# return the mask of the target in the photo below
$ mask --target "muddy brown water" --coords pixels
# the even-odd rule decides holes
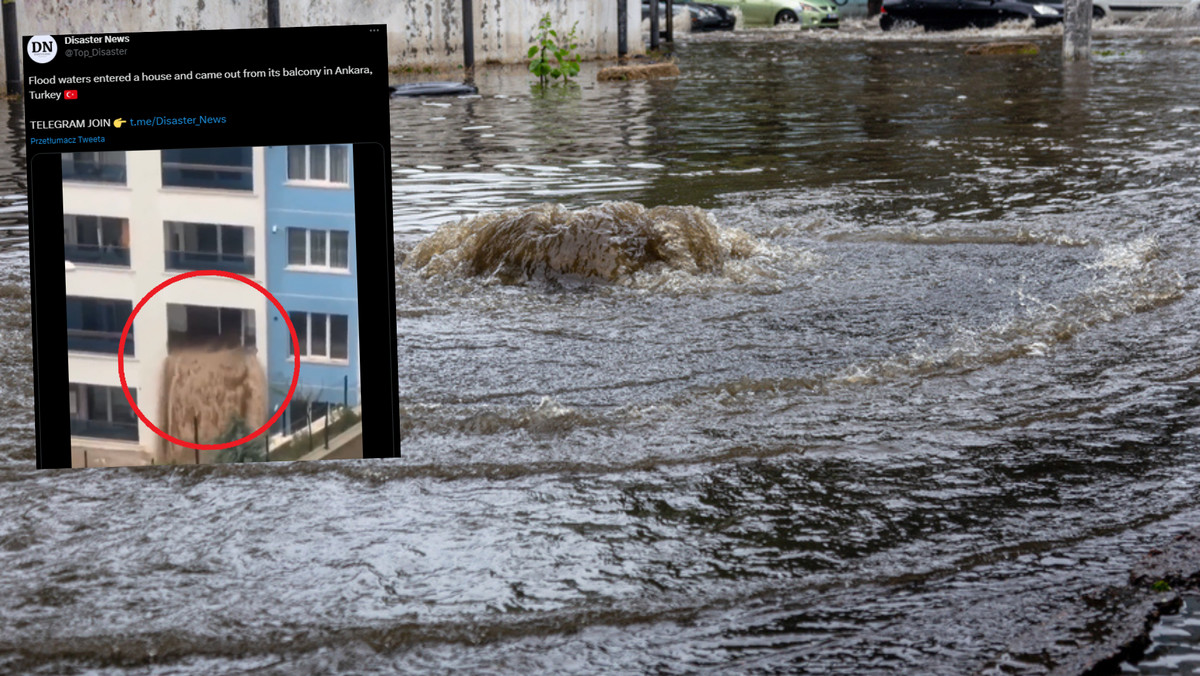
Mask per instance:
[[[680,40],[681,80],[596,85],[585,72],[579,92],[534,96],[519,69],[482,72],[479,98],[392,102],[396,244],[405,255],[441,225],[484,212],[552,203],[577,211],[613,200],[704,209],[722,229],[741,229],[762,247],[714,272],[649,267],[608,282],[555,274],[517,283],[471,274],[423,275],[404,266],[397,270],[404,457],[398,461],[35,472],[20,105],[5,104],[0,162],[0,398],[0,671],[52,674],[430,672],[679,673],[1036,673],[1052,666],[1034,647],[1043,623],[1097,588],[1120,583],[1144,551],[1200,520],[1200,255],[1200,49],[1187,43],[1196,22],[1099,27],[1091,70],[1062,71],[1056,33],[1019,28],[957,34],[879,33],[864,23],[821,35],[779,31]],[[966,45],[1006,37],[1035,40],[1043,50],[1037,57],[963,57]],[[1045,636],[1046,641],[1086,643],[1095,627]]]
[[[179,439],[203,439],[213,444],[240,422],[248,429],[257,429],[267,422],[268,390],[266,374],[255,353],[239,348],[221,348],[213,346],[178,350],[168,355],[163,367],[163,384],[164,400],[160,406],[160,420],[165,421],[166,432]],[[173,460],[190,455],[189,449],[163,440],[162,444]]]

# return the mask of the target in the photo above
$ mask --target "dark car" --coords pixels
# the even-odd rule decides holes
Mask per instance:
[[[1019,0],[884,0],[880,22],[881,29],[887,31],[904,22],[910,22],[923,27],[927,30],[950,30],[969,27],[984,28],[993,26],[1004,21],[1033,19],[1035,26],[1041,27],[1061,22],[1063,7],[1061,3],[1026,2]]]
[[[673,4],[678,15],[682,8],[686,8],[690,17],[690,27],[676,26],[676,28],[690,30],[695,32],[721,30],[733,30],[736,23],[736,18],[730,10],[721,6],[685,0],[674,0]],[[665,26],[666,8],[666,2],[659,2],[659,13],[660,27]],[[642,20],[648,20],[650,11],[649,2],[642,2]]]

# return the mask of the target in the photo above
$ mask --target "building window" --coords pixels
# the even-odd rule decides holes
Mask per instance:
[[[87,152],[64,153],[61,157],[62,165],[62,175],[64,180],[112,183],[124,184],[126,180],[126,160],[124,151],[91,151]]]
[[[137,419],[121,387],[69,383],[71,432],[72,436],[81,436],[132,441],[138,441]],[[130,387],[130,394],[136,403],[137,394],[136,389]]]
[[[248,147],[238,148],[202,148],[162,150],[162,182],[164,187],[184,187],[249,191],[253,189],[252,161],[252,149]]]
[[[296,145],[288,147],[288,180],[341,185],[349,185],[349,145]]]
[[[329,237],[330,243],[329,265],[331,268],[348,270],[349,266],[348,261],[348,247],[349,241],[348,232],[344,231],[330,231]]]
[[[333,315],[324,313],[288,312],[297,334],[297,339],[301,358],[348,360],[348,317],[344,315]],[[288,357],[295,355],[289,335]]]
[[[254,311],[250,309],[173,304],[167,304],[167,319],[168,331],[167,342],[168,352],[189,348],[202,349],[218,348],[223,349],[242,347],[252,349],[256,347],[256,331]]]
[[[288,228],[288,266],[326,269],[349,270],[349,258],[348,254],[349,238],[347,231],[297,228]]]
[[[330,325],[330,338],[329,342],[330,350],[330,358],[335,359],[344,360],[348,360],[348,317],[345,315],[331,315],[329,319]]]
[[[69,350],[109,354],[117,354],[121,334],[132,310],[132,301],[98,298],[68,296],[66,300],[67,312],[67,341]],[[134,356],[134,331],[132,325],[126,341],[125,352],[126,356]]]
[[[73,215],[69,214],[64,216],[64,251],[66,260],[79,264],[108,265],[130,267],[129,234],[128,219],[83,215]]]
[[[167,269],[198,270],[213,269],[249,275],[254,273],[253,237],[251,228],[241,226],[177,222],[164,222],[165,246],[165,264]]]

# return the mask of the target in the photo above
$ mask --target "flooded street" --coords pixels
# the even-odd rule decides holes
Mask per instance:
[[[1078,612],[1087,593],[1125,583],[1130,566],[1149,549],[1200,521],[1200,44],[1200,21],[1098,27],[1091,69],[1062,70],[1059,31],[1012,28],[935,35],[850,22],[837,32],[754,31],[680,39],[680,80],[596,84],[596,64],[585,64],[579,91],[538,94],[520,69],[483,69],[477,97],[391,102],[403,451],[402,459],[173,468],[36,471],[21,105],[1,106],[0,203],[0,398],[0,672],[47,674],[508,672],[597,673],[1041,673],[1056,665],[1055,649],[1090,643],[1104,627],[1046,631],[1049,618]],[[744,234],[753,244],[712,272],[655,264],[603,281],[559,273],[504,280],[450,266],[433,274],[407,259],[438,227],[481,213],[551,202],[578,212],[612,201],[706,209],[725,243]],[[1042,48],[1034,57],[963,56],[966,45],[1015,36]],[[1190,618],[1160,630],[1160,637],[1195,631]],[[1177,639],[1147,673],[1193,644]]]

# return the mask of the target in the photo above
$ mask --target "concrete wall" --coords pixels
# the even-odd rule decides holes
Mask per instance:
[[[266,0],[130,0],[121,3],[110,0],[17,0],[18,30],[20,35],[251,28],[266,27]],[[313,26],[376,23],[388,25],[390,66],[455,67],[462,63],[462,0],[279,0],[282,26]],[[617,54],[617,13],[615,0],[473,0],[476,62],[522,63],[541,15],[549,13],[556,27],[567,29],[577,20],[581,56],[588,58],[610,58]],[[629,16],[627,35],[630,53],[643,52],[639,0],[628,0]]]
[[[281,21],[284,26],[387,23],[391,65],[454,66],[462,64],[462,0],[399,0],[395,2],[356,2],[352,0],[281,0]],[[540,18],[548,12],[557,27],[567,29],[577,20],[580,52],[585,57],[614,57],[617,50],[617,13],[613,0],[473,0],[476,63],[495,62],[508,63],[524,61]],[[631,17],[640,18],[640,0],[628,0]],[[636,20],[632,22],[630,45],[641,43]]]

